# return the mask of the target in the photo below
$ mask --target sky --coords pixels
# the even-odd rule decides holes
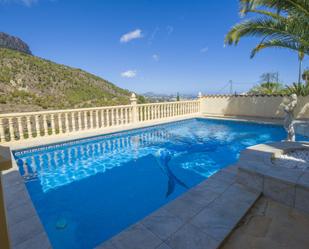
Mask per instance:
[[[262,51],[254,58],[250,60],[250,51],[259,40],[251,38],[242,39],[238,46],[224,46],[224,36],[232,26],[241,19],[238,13],[238,0],[82,0],[0,0],[0,31],[19,37],[29,45],[34,55],[59,63],[82,69],[99,76],[123,88],[139,93],[150,92],[172,94],[177,92],[189,94],[196,94],[200,91],[205,94],[218,93],[226,93],[230,90],[228,82],[232,79],[233,85],[233,91],[242,92],[259,83],[259,76],[266,72],[278,72],[280,80],[285,84],[290,84],[298,80],[298,62],[296,53],[281,49],[275,49]],[[309,58],[304,59],[304,68],[309,67]]]

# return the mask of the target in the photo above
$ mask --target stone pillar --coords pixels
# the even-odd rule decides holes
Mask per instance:
[[[202,113],[202,99],[203,97],[201,92],[199,92],[198,95],[199,104],[198,108],[198,112],[201,113]]]
[[[132,93],[130,100],[131,101],[132,111],[132,123],[137,123],[138,121],[137,103],[137,99],[135,93]]]

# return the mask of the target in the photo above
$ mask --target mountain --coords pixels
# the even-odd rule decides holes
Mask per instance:
[[[103,79],[80,69],[73,68],[59,64],[34,56],[14,50],[4,48],[0,48],[0,113],[8,112],[35,111],[45,109],[59,109],[78,108],[100,106],[129,104],[129,101],[131,93],[127,90],[122,89]],[[138,96],[139,103],[145,101],[143,97]]]
[[[31,55],[32,53],[28,45],[23,41],[20,38],[12,36],[3,32],[0,32],[0,48],[6,48],[16,50],[21,52],[26,53]]]

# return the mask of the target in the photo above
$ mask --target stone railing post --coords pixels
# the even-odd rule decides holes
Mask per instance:
[[[135,93],[132,93],[130,100],[132,108],[132,123],[137,123],[138,121],[137,103],[137,99]]]
[[[199,104],[197,105],[199,105],[198,108],[198,112],[201,113],[202,113],[202,101],[203,97],[201,92],[199,92],[198,95]]]

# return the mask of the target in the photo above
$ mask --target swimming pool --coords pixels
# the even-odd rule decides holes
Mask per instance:
[[[92,248],[101,243],[175,198],[224,167],[236,161],[241,150],[248,146],[260,143],[283,140],[286,136],[282,127],[274,125],[207,119],[192,119],[141,129],[57,144],[14,152],[14,156],[29,193],[39,216],[52,244],[53,248],[59,249]]]

